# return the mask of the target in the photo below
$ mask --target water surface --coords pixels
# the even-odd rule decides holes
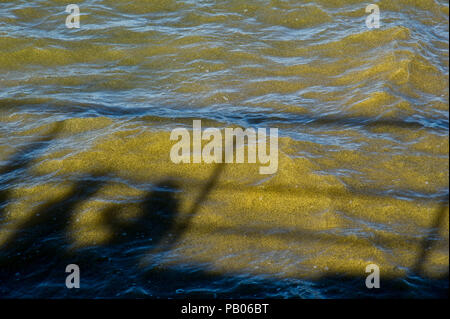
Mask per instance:
[[[448,147],[449,3],[441,0],[378,0],[381,13],[381,28],[369,30],[365,24],[367,2],[351,0],[280,1],[258,0],[179,1],[171,0],[95,0],[80,2],[81,29],[66,29],[65,0],[1,1],[0,5],[0,297],[273,297],[310,298],[370,296],[431,297],[448,295]],[[260,175],[255,164],[173,164],[170,160],[170,131],[179,127],[192,128],[193,119],[201,119],[204,127],[278,127],[280,152],[278,173],[268,176]],[[75,291],[64,288],[66,264],[77,263],[82,270],[82,289]],[[380,266],[383,289],[376,291],[365,289],[365,267],[372,263]]]

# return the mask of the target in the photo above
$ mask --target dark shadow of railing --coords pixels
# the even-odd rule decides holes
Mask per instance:
[[[164,180],[154,186],[144,197],[141,207],[143,215],[131,223],[124,223],[118,220],[115,209],[111,208],[104,213],[104,224],[115,235],[101,247],[92,249],[88,252],[83,250],[72,252],[69,248],[68,227],[76,206],[92,198],[107,181],[109,172],[95,172],[78,178],[70,191],[61,198],[40,205],[34,214],[24,221],[0,249],[0,296],[12,296],[1,289],[10,289],[22,285],[15,280],[15,274],[22,273],[35,280],[29,280],[29,284],[35,284],[52,276],[53,266],[75,261],[81,263],[83,269],[89,269],[90,276],[95,280],[96,272],[102,269],[117,277],[119,265],[112,265],[110,259],[122,254],[121,244],[132,245],[141,240],[151,240],[152,253],[165,252],[170,251],[189,227],[191,221],[216,185],[226,165],[217,164],[208,180],[201,188],[192,206],[185,215],[180,216],[178,202],[174,195],[180,188],[170,179]],[[137,269],[138,260],[133,259],[132,272],[140,272],[137,277],[145,283],[157,284],[155,291],[159,289],[160,296],[169,296],[178,295],[173,291],[177,287],[184,287],[186,293],[180,293],[180,298],[187,295],[214,296],[257,297],[262,288],[265,295],[283,296],[276,293],[277,289],[289,287],[292,283],[280,279],[264,277],[251,279],[258,284],[246,283],[245,276],[237,274],[212,275],[202,268],[176,270],[172,269]],[[58,135],[58,125],[52,132],[21,150],[0,170],[1,181],[0,202],[0,218],[4,215],[5,205],[11,198],[9,190],[19,177],[18,172],[29,168],[34,158]],[[363,275],[351,277],[338,274],[316,280],[312,286],[316,287],[338,285],[350,290],[347,296],[351,296],[352,285],[361,286],[361,296],[371,295],[365,290]],[[421,250],[414,271],[420,273],[435,239],[438,230],[445,218],[446,207],[438,212],[429,236],[420,244]],[[386,280],[386,286],[392,288],[392,292],[381,296],[401,296],[407,285],[399,278]],[[77,296],[114,296],[114,289],[119,290],[124,287],[116,286],[105,292],[94,290]],[[324,235],[304,232],[290,235],[286,240],[301,240],[306,236],[310,237],[319,236],[324,239],[334,240]],[[445,296],[445,287],[440,280],[438,285],[431,284],[430,294],[436,291],[438,296]],[[225,288],[220,292],[193,292],[201,285]],[[339,292],[328,292],[324,289],[323,296],[339,296]],[[37,272],[33,267],[41,267],[43,270]],[[255,237],[262,230],[254,230]],[[293,280],[298,285],[307,283]],[[119,237],[119,233],[126,233],[127,236]],[[344,196],[338,192],[332,196]],[[428,280],[425,285],[434,282]],[[134,296],[126,293],[122,296]],[[111,256],[105,258],[98,255]],[[94,268],[93,263],[99,264]],[[233,290],[232,286],[239,287]]]

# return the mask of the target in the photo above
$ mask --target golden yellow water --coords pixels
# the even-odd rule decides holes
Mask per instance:
[[[65,1],[1,1],[0,12],[0,296],[13,297],[40,296],[71,297],[64,285],[64,265],[73,260],[90,271],[88,287],[76,296],[180,296],[196,294],[246,296],[243,285],[255,284],[255,295],[266,297],[355,297],[351,284],[330,294],[334,278],[353,278],[369,296],[375,293],[365,289],[366,266],[373,263],[381,268],[381,283],[394,280],[403,283],[400,296],[433,296],[435,291],[427,286],[448,277],[449,253],[448,187],[449,151],[448,116],[448,2],[439,0],[380,1],[381,28],[369,30],[365,24],[367,3],[353,0],[278,1],[260,0],[179,1],[171,0],[122,1],[89,1],[81,3],[81,29],[66,29]],[[192,119],[201,119],[203,127],[275,127],[279,129],[279,165],[276,175],[260,175],[256,164],[173,164],[170,160],[170,130],[179,127],[192,128]],[[199,272],[207,282],[187,282],[165,286],[141,279],[157,271],[171,281],[175,271],[184,276]],[[168,215],[167,219],[153,219],[162,212]],[[267,281],[264,287],[257,284],[261,278]],[[236,285],[233,290],[223,277]]]

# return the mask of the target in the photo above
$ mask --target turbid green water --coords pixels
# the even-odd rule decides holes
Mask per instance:
[[[381,28],[368,30],[365,23],[367,2],[348,0],[283,1],[255,0],[244,1],[106,0],[79,2],[81,17],[79,30],[65,27],[67,1],[0,1],[0,297],[278,297],[305,298],[370,296],[383,297],[439,297],[448,295],[448,193],[449,1],[433,0],[380,0]],[[175,164],[170,161],[170,131],[182,127],[191,129],[193,119],[201,119],[204,127],[279,128],[279,165],[276,174],[260,175],[256,164]],[[81,266],[81,290],[65,288],[65,266],[73,262]],[[365,287],[366,266],[373,263],[380,267],[382,289],[370,290]]]

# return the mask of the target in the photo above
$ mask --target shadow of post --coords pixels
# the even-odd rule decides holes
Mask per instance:
[[[419,274],[423,274],[425,264],[437,239],[439,236],[439,231],[443,225],[446,215],[448,211],[448,197],[445,197],[442,204],[436,213],[436,215],[430,228],[428,234],[423,240],[420,247],[420,252],[417,257],[416,264],[412,268],[413,272]],[[447,274],[448,277],[448,271]]]

